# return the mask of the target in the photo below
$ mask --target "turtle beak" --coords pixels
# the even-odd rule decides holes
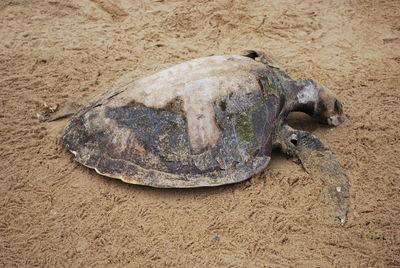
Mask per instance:
[[[328,124],[332,126],[337,126],[344,122],[343,114],[343,110],[341,102],[337,99],[335,99],[334,106],[334,115],[331,116],[327,118],[327,120]]]
[[[341,102],[328,90],[324,88],[319,95],[320,99],[317,105],[314,113],[314,117],[319,118],[319,120],[331,126],[337,126],[344,122],[344,117],[343,108]]]
[[[338,116],[334,115],[336,116],[331,116],[328,118],[327,119],[328,124],[331,126],[335,126],[335,127],[341,124],[342,122],[343,124],[344,119],[342,117]]]

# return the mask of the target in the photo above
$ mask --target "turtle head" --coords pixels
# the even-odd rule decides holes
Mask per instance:
[[[297,94],[297,102],[295,106],[295,111],[302,111],[306,113],[315,118],[322,123],[324,123],[333,126],[337,126],[341,124],[344,120],[344,116],[341,102],[337,98],[330,90],[322,86],[318,83],[312,80],[302,80],[298,81],[301,85],[301,86]]]

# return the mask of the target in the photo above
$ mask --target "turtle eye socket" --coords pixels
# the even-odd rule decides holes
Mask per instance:
[[[328,108],[325,102],[321,99],[320,99],[317,104],[316,109],[314,112],[314,114],[319,116],[323,117],[323,116],[328,110]]]
[[[338,100],[336,100],[335,103],[334,108],[335,112],[341,114],[343,112],[342,107],[342,105],[340,101]]]

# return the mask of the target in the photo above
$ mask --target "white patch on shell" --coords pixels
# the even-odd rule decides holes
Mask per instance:
[[[114,146],[112,147],[117,148],[119,148],[121,152],[128,146],[128,142],[131,137],[131,132],[127,131],[115,131],[111,141]]]
[[[214,101],[219,97],[225,96],[231,93],[237,93],[246,94],[260,89],[256,77],[250,73],[250,70],[265,69],[265,65],[243,56],[215,56],[196,59],[172,67],[136,81],[127,85],[126,90],[115,98],[115,105],[122,106],[134,101],[153,108],[162,108],[177,97],[180,97],[183,101],[183,108],[187,118],[188,126],[188,131],[191,144],[194,150],[201,150],[209,145],[213,146],[217,143],[220,133],[215,121]]]
[[[297,95],[297,96],[299,103],[304,104],[308,103],[309,102],[316,102],[318,98],[318,93],[316,89],[313,85],[306,85]]]

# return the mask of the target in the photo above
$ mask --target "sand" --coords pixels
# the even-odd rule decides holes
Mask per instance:
[[[124,267],[400,267],[400,124],[400,2],[343,0],[335,1],[218,1],[38,0],[1,0],[0,8],[0,267]],[[321,183],[310,178],[302,168],[279,152],[274,152],[273,159],[267,169],[246,182],[216,188],[185,190],[165,190],[125,184],[117,180],[103,177],[73,161],[73,156],[58,143],[58,137],[68,119],[47,123],[40,123],[35,115],[50,106],[68,101],[85,102],[104,91],[128,71],[140,75],[153,72],[183,61],[203,56],[240,53],[243,49],[258,49],[268,51],[282,62],[282,68],[295,78],[312,78],[327,86],[342,100],[347,118],[344,124],[334,129],[320,125],[304,116],[295,116],[290,120],[293,126],[311,131],[328,145],[342,164],[351,182],[351,209],[348,223],[341,224],[328,217],[328,209],[320,193]]]

